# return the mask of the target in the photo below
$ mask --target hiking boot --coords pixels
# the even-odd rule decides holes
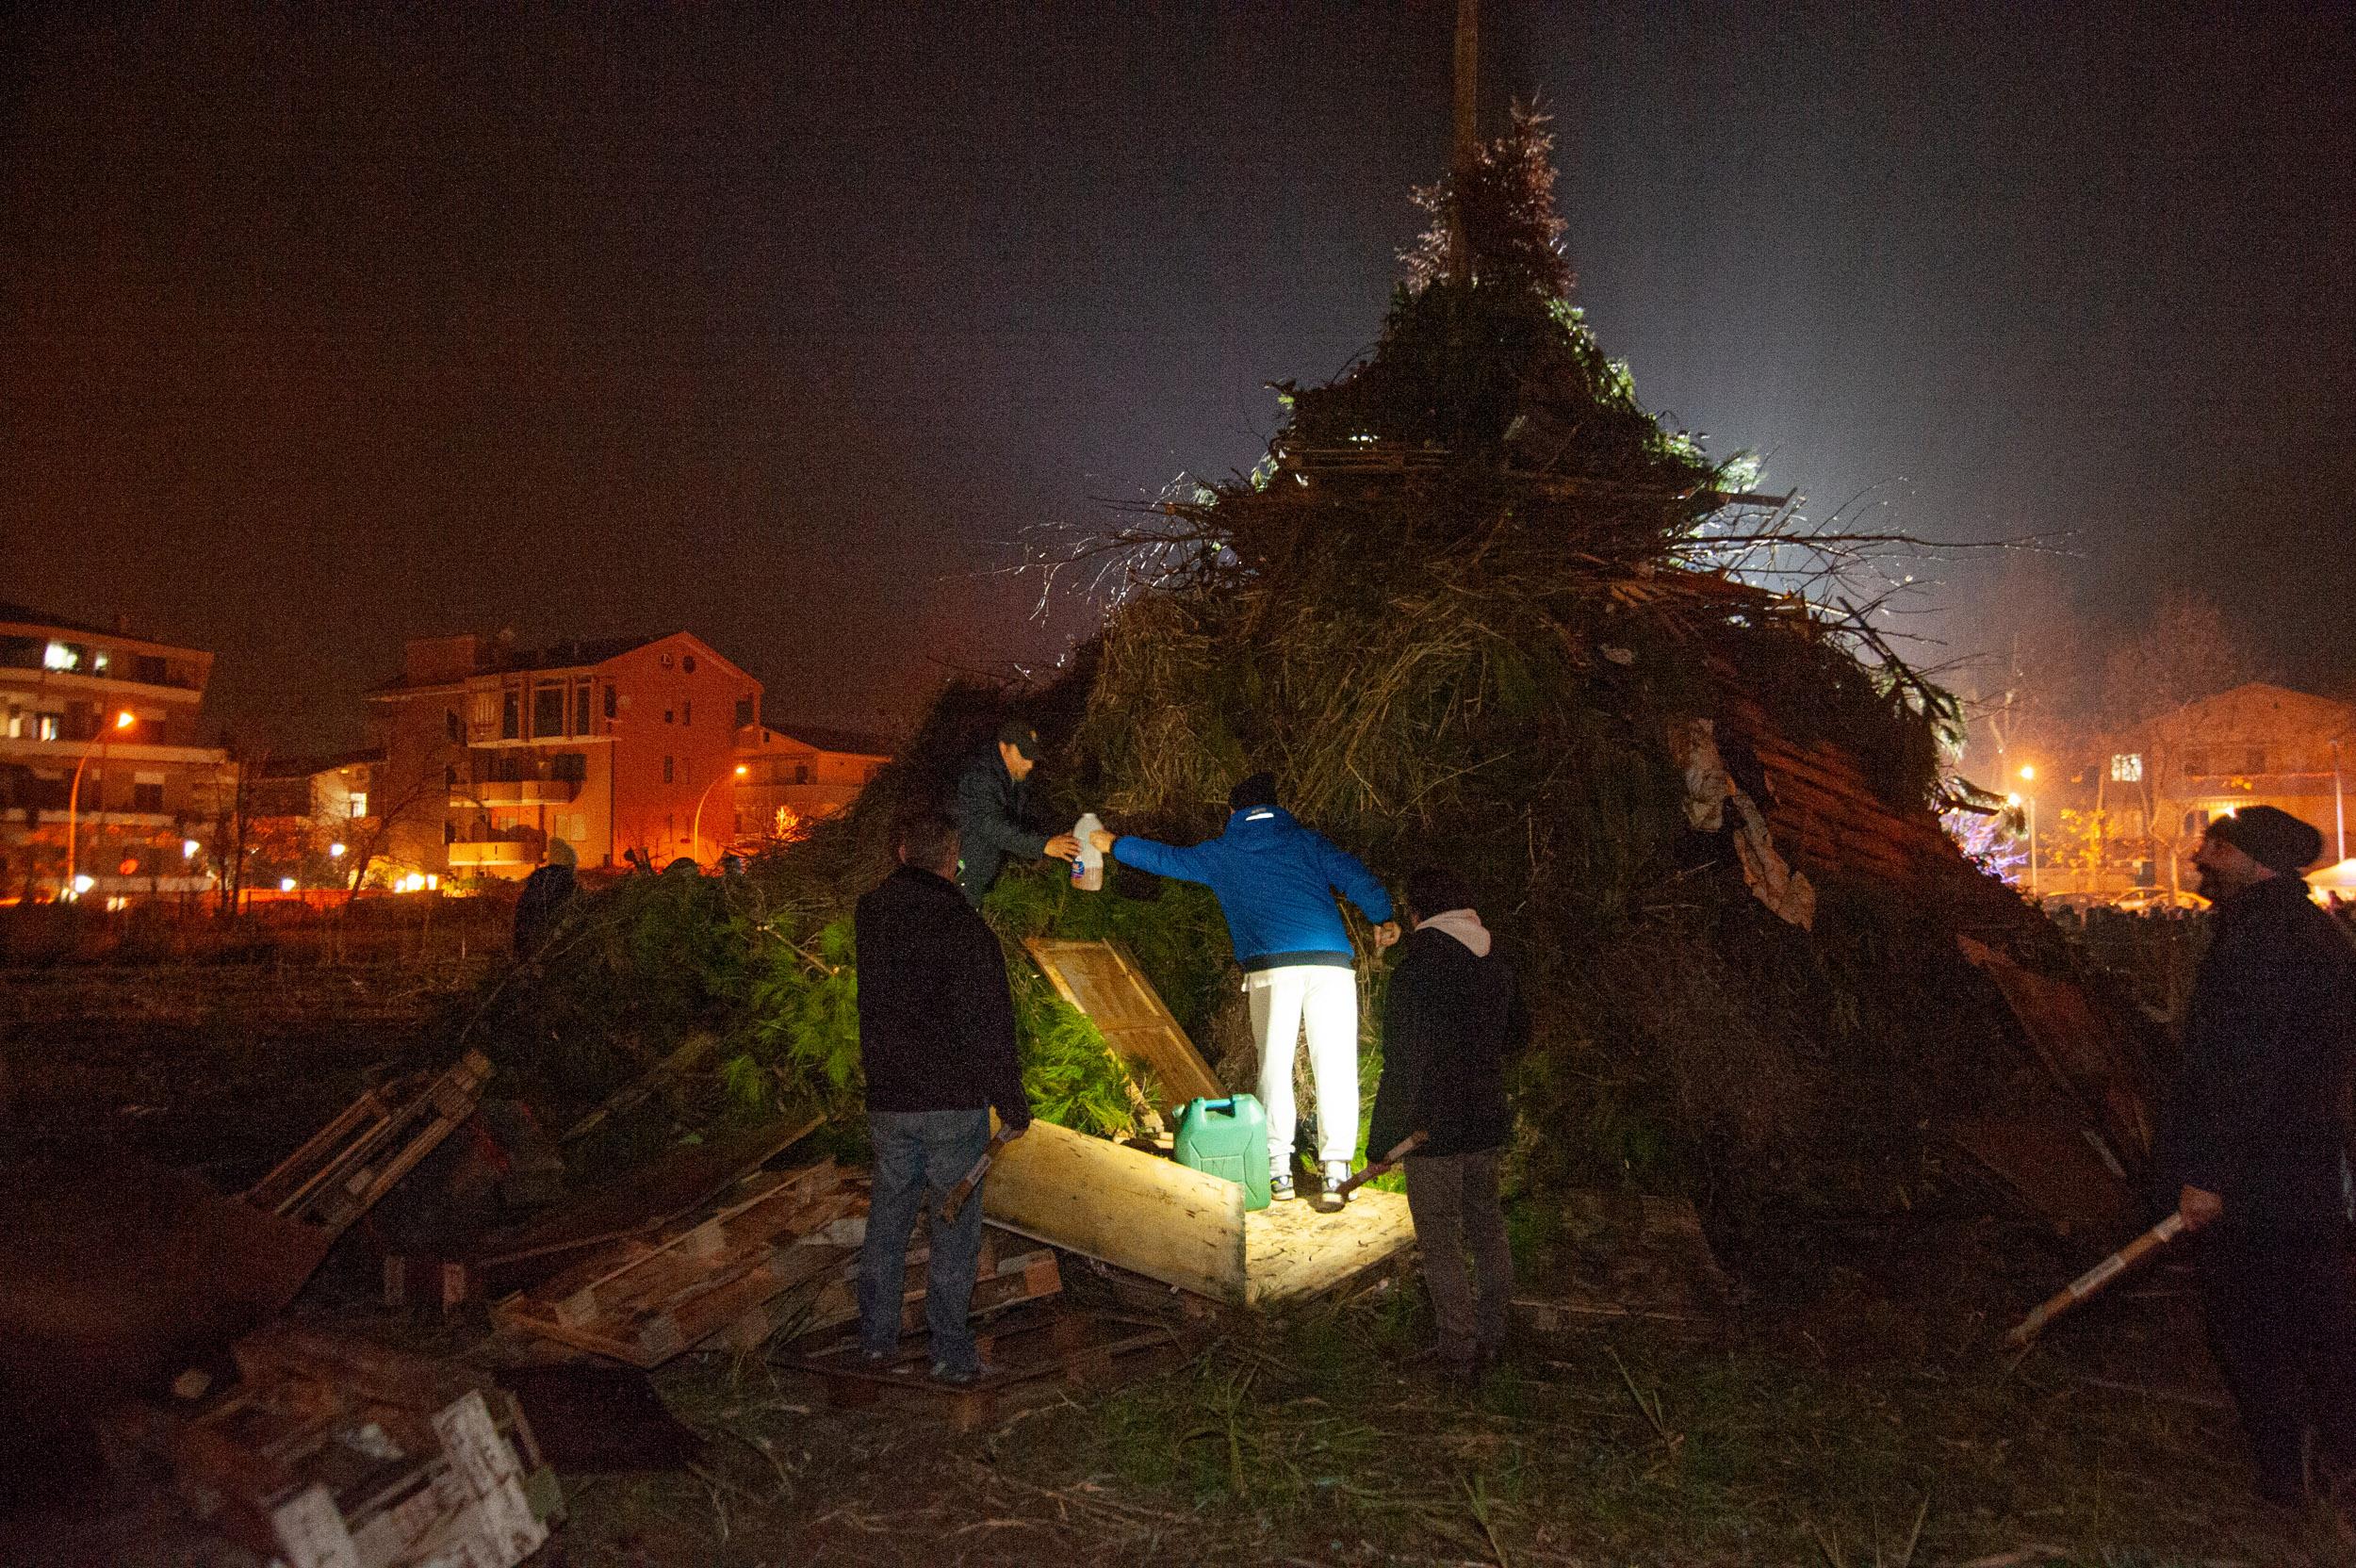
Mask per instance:
[[[1294,1178],[1289,1172],[1272,1174],[1270,1184],[1270,1197],[1272,1202],[1292,1200],[1296,1196]]]

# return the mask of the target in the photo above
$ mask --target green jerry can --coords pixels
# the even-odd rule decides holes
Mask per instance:
[[[1271,1201],[1266,1112],[1257,1098],[1249,1094],[1239,1094],[1223,1100],[1194,1099],[1181,1110],[1173,1146],[1173,1157],[1181,1165],[1237,1183],[1246,1189],[1246,1210],[1266,1209]]]

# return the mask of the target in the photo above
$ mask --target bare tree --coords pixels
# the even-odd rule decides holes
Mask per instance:
[[[2213,602],[2187,589],[2165,594],[2143,630],[2110,653],[2103,666],[2102,692],[2109,754],[2101,772],[2101,791],[2122,791],[2138,806],[2156,857],[2167,860],[2170,890],[2181,891],[2180,848],[2185,831],[2168,792],[2181,774],[2185,753],[2202,743],[2189,716],[2195,704],[2256,678],[2257,662]]]

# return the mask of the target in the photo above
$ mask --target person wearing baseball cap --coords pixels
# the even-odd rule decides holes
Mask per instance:
[[[2214,902],[2212,936],[2183,1020],[2183,1069],[2153,1159],[2163,1205],[2172,1204],[2200,1237],[2195,1260],[2212,1350],[2233,1397],[2266,1498],[2296,1508],[2305,1494],[2305,1436],[2314,1428],[2321,1479],[2334,1483],[2356,1475],[2356,1305],[2348,1272],[2345,1172],[2351,1066],[2356,1059],[2356,953],[2330,915],[2313,904],[2301,874],[2323,855],[2322,834],[2289,813],[2261,804],[2212,821],[2194,858],[2201,894]]]
[[[1043,835],[1029,824],[1026,782],[1041,753],[1038,730],[1026,721],[1009,717],[999,727],[993,750],[978,754],[959,776],[954,812],[963,849],[955,880],[970,904],[977,909],[1006,859],[1052,857],[1072,862],[1080,857],[1080,844],[1072,834]]]

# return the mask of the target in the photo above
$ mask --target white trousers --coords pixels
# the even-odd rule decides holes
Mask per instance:
[[[1349,1163],[1355,1152],[1359,1116],[1358,1006],[1355,969],[1330,966],[1296,965],[1249,972],[1246,986],[1254,1035],[1259,1048],[1258,1095],[1267,1113],[1271,1169],[1281,1174],[1289,1170],[1295,1133],[1294,1060],[1304,1025],[1315,1093],[1320,1163]]]

